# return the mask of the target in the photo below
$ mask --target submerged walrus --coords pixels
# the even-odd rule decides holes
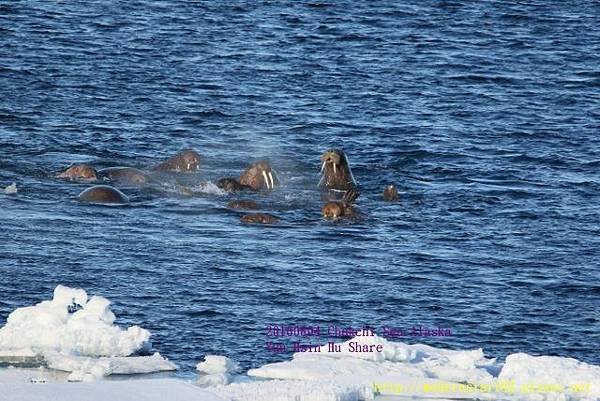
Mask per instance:
[[[337,219],[343,217],[354,217],[358,215],[358,212],[355,208],[351,203],[358,197],[358,190],[352,189],[345,193],[344,198],[340,201],[332,201],[328,202],[323,206],[322,210],[322,214],[325,219]]]
[[[125,204],[130,202],[127,196],[117,189],[113,187],[105,185],[95,185],[81,192],[78,196],[78,200],[84,202],[92,203],[115,204]]]
[[[217,180],[217,186],[221,189],[231,191],[235,191],[245,189],[249,189],[255,191],[259,191],[263,189],[271,190],[280,184],[278,177],[275,171],[271,166],[268,160],[265,159],[255,162],[244,171],[238,180],[230,177]]]
[[[149,177],[143,171],[130,167],[112,167],[98,170],[86,164],[76,164],[71,166],[61,173],[56,176],[58,178],[67,179],[73,181],[82,181],[86,182],[91,181],[97,181],[102,180],[122,183],[139,185],[147,183],[149,181]]]
[[[259,205],[255,202],[251,200],[233,200],[228,203],[228,208],[234,209],[238,209],[255,210],[259,209]]]
[[[346,154],[342,150],[336,149],[329,149],[321,157],[322,164],[321,171],[321,178],[319,182],[318,187],[325,191],[333,192],[336,191],[344,191],[355,190],[358,197],[357,184],[352,174]]]
[[[279,222],[279,218],[275,216],[267,214],[261,213],[256,213],[252,214],[248,214],[244,215],[239,219],[244,223],[251,224],[275,224]]]
[[[201,162],[201,157],[195,150],[191,149],[187,149],[180,152],[161,163],[157,165],[152,169],[155,171],[164,171],[187,172],[191,172],[196,171],[199,169]]]

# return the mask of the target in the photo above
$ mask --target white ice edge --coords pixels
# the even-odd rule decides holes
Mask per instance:
[[[152,379],[118,381],[94,380],[113,374],[148,373],[177,368],[157,353],[151,356],[130,356],[135,352],[149,348],[150,332],[137,326],[122,329],[114,324],[115,317],[109,307],[110,302],[102,297],[88,297],[86,291],[57,286],[53,299],[31,307],[19,308],[9,315],[6,325],[0,329],[0,357],[43,357],[49,368],[69,372],[68,380],[88,383],[71,383],[50,381],[20,369],[0,369],[0,400],[81,400],[84,394],[86,400],[164,400],[166,395],[169,400],[294,401],[353,401],[377,399],[382,395],[391,396],[385,399],[490,399],[540,401],[600,400],[600,367],[568,358],[549,356],[533,356],[521,353],[508,355],[504,363],[484,356],[483,350],[452,350],[436,348],[427,345],[392,342],[377,336],[361,336],[338,344],[340,351],[330,351],[325,344],[318,352],[295,353],[291,360],[269,364],[248,371],[246,376],[235,376],[238,366],[226,356],[207,355],[198,365],[199,379],[193,383],[178,379]],[[370,352],[355,352],[356,346],[369,346]]]

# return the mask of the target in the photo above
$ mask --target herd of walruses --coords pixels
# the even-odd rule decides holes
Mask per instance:
[[[75,164],[56,175],[57,178],[81,182],[96,183],[79,194],[78,199],[83,202],[106,204],[125,204],[130,201],[125,194],[110,184],[144,185],[153,181],[153,174],[160,172],[189,173],[199,171],[201,163],[201,157],[194,149],[187,149],[146,170],[142,170],[130,167],[111,167],[98,170],[88,164]],[[354,218],[358,216],[358,212],[352,203],[359,197],[358,185],[352,174],[346,154],[341,149],[328,149],[321,157],[321,178],[318,184],[324,204],[322,208],[322,215],[325,219]],[[268,160],[263,159],[252,163],[238,178],[230,177],[220,178],[216,183],[217,187],[225,191],[271,191],[280,185],[280,179]],[[277,217],[263,213],[253,213],[241,216],[241,221],[245,223],[273,224],[279,221]],[[250,200],[234,200],[228,203],[228,207],[236,209],[253,210],[259,209],[257,204]],[[383,199],[387,201],[398,201],[398,189],[391,183],[384,188]]]

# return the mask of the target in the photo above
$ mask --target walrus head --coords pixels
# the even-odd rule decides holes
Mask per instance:
[[[55,176],[58,178],[65,179],[76,181],[93,181],[98,179],[98,175],[96,170],[92,167],[88,165],[84,164],[73,164],[64,171]]]
[[[256,191],[260,190],[264,188],[273,190],[277,184],[279,186],[279,180],[275,171],[271,166],[268,160],[264,159],[252,164],[240,177],[239,181],[241,185],[247,186]]]
[[[321,157],[322,166],[321,171],[322,176],[318,186],[324,189],[329,189],[346,190],[354,188],[357,186],[349,166],[348,160],[346,155],[342,150],[336,149],[330,149],[323,153]]]
[[[153,169],[157,171],[165,171],[188,172],[196,171],[199,169],[201,162],[201,158],[199,154],[192,149],[187,149],[180,152],[154,167]]]
[[[397,201],[398,199],[398,191],[395,185],[391,184],[385,187],[383,194],[383,199],[387,201]]]
[[[328,202],[323,206],[322,210],[322,214],[325,219],[336,219],[344,215],[344,206],[341,202],[337,202]]]

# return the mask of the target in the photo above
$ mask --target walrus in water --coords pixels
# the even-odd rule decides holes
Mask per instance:
[[[231,191],[235,191],[245,189],[249,189],[255,191],[259,191],[263,189],[271,190],[280,184],[278,177],[275,171],[271,166],[268,160],[265,159],[255,162],[244,171],[238,180],[230,177],[217,180],[217,186],[221,189]]]
[[[82,181],[86,182],[103,180],[128,184],[140,185],[149,182],[149,177],[143,171],[130,167],[112,167],[98,170],[86,164],[76,164],[71,166],[61,173],[56,176],[58,178],[67,179],[73,181]]]
[[[252,214],[248,214],[244,215],[239,219],[244,223],[251,224],[275,224],[279,222],[279,218],[275,216],[267,214],[261,213],[256,213]]]
[[[397,201],[398,199],[398,191],[395,185],[391,184],[386,186],[383,192],[383,199],[386,201]]]
[[[344,198],[340,201],[332,201],[328,202],[323,206],[322,210],[322,214],[325,219],[332,219],[334,220],[343,217],[356,217],[359,213],[351,203],[358,197],[358,190],[352,189],[345,193]]]
[[[113,204],[124,204],[129,203],[128,197],[120,191],[113,187],[105,185],[95,185],[81,192],[78,196],[78,200],[82,202],[94,203]]]
[[[251,200],[233,200],[228,203],[228,207],[232,209],[238,209],[255,210],[259,209],[259,205],[255,202]]]
[[[92,167],[86,164],[73,164],[64,171],[56,175],[56,178],[65,179],[73,181],[94,181],[98,179],[98,175],[96,170]]]
[[[347,156],[342,150],[336,149],[330,149],[323,153],[321,157],[322,164],[321,171],[321,177],[318,186],[322,191],[322,198],[325,200],[339,200],[340,196],[340,192],[345,193],[350,190],[356,191],[355,197],[358,197],[357,185],[350,168]]]
[[[196,171],[200,168],[201,159],[200,155],[192,149],[187,149],[180,152],[161,163],[157,165],[152,169],[155,171],[164,171],[187,172],[191,172]]]

